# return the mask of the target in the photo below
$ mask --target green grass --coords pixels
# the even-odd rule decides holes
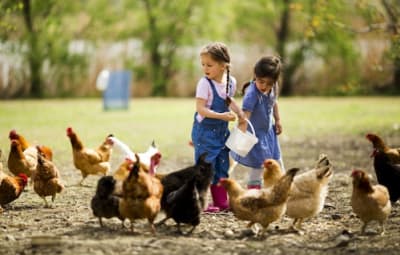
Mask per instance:
[[[171,99],[147,98],[145,99],[132,99],[129,110],[102,111],[102,99],[42,100],[32,100],[0,101],[0,147],[6,154],[9,149],[8,133],[11,129],[15,129],[25,136],[28,140],[53,147],[55,151],[55,156],[66,153],[70,158],[70,145],[65,131],[68,126],[73,127],[86,145],[92,147],[98,146],[105,136],[111,133],[130,145],[134,151],[144,151],[150,143],[154,139],[162,151],[165,158],[182,157],[192,157],[193,151],[187,144],[189,140],[195,105],[194,99]],[[281,98],[279,104],[282,122],[284,130],[284,136],[294,139],[304,137],[320,137],[328,135],[359,135],[371,131],[379,133],[400,133],[400,97],[352,98],[309,98],[295,97],[293,98]]]
[[[291,137],[302,136],[324,136],[328,134],[336,135],[355,135],[364,134],[365,132],[390,133],[394,132],[400,134],[400,97],[377,97],[357,98],[353,97],[351,98],[293,98],[280,100],[280,110],[282,117],[285,130]]]

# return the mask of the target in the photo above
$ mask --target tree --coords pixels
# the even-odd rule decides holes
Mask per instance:
[[[400,92],[400,17],[400,1],[382,0],[382,5],[383,5],[388,18],[387,30],[390,36],[391,44],[391,50],[390,55],[393,60],[393,76],[392,85],[397,92]]]
[[[20,0],[15,1],[9,0],[5,0],[4,5],[7,9],[4,23],[9,28],[1,37],[15,45],[17,55],[21,56],[25,59],[28,71],[27,76],[29,80],[26,85],[21,83],[20,87],[28,87],[20,92],[19,96],[26,96],[36,98],[47,96],[48,92],[63,93],[63,81],[73,79],[77,75],[70,75],[76,71],[80,72],[84,70],[85,62],[84,57],[69,54],[68,49],[68,45],[72,38],[70,28],[66,26],[71,24],[64,23],[71,13],[75,13],[81,7],[75,3],[71,3],[67,1],[61,2],[54,0],[42,1]],[[25,68],[21,68],[20,72],[24,72]]]
[[[142,0],[144,7],[147,26],[147,32],[145,39],[145,47],[148,51],[150,55],[150,61],[152,86],[152,96],[167,96],[167,81],[172,78],[176,71],[174,64],[177,51],[184,42],[188,42],[188,33],[191,28],[191,18],[195,9],[200,3],[194,0],[180,1],[174,1]]]
[[[341,79],[353,79],[354,61],[356,53],[352,46],[353,35],[346,30],[342,25],[349,16],[346,3],[341,0],[337,1],[311,0],[301,0],[297,1],[287,0],[263,1],[259,0],[257,1],[243,1],[238,3],[237,10],[240,14],[237,19],[237,23],[240,33],[249,27],[256,31],[259,36],[246,37],[247,43],[252,43],[270,45],[274,47],[276,53],[281,56],[284,64],[284,69],[282,85],[282,95],[292,95],[294,92],[294,86],[301,77],[301,75],[297,75],[304,65],[305,61],[311,58],[321,58],[328,65],[329,61],[340,59],[343,61],[341,71],[347,74]]]

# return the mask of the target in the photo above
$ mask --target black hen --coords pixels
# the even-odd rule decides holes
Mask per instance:
[[[206,154],[202,154],[195,165],[187,167],[183,169],[170,173],[163,177],[161,181],[163,185],[164,189],[163,195],[161,201],[161,207],[166,213],[167,217],[158,224],[160,224],[164,222],[168,219],[172,217],[173,218],[172,214],[167,213],[170,212],[171,204],[169,201],[174,201],[175,205],[173,206],[178,206],[184,208],[185,204],[184,200],[175,199],[171,199],[171,197],[180,197],[175,195],[181,193],[177,190],[184,189],[189,190],[191,185],[195,187],[195,192],[192,188],[191,195],[193,192],[197,193],[198,197],[197,199],[200,205],[200,212],[204,209],[206,201],[207,192],[213,176],[213,171],[211,163],[205,161]],[[177,193],[174,195],[169,196],[173,192]],[[192,203],[188,208],[193,207]],[[184,210],[191,210],[189,209],[181,209]]]
[[[389,192],[390,197],[390,201],[393,203],[397,201],[400,197],[400,164],[391,163],[386,154],[377,151],[374,155],[374,167],[377,178],[379,184],[386,186]]]
[[[123,219],[118,210],[120,198],[114,195],[113,194],[116,184],[116,180],[111,176],[104,176],[99,179],[95,196],[91,199],[91,208],[93,212],[94,216],[98,217],[99,219],[100,226],[103,227],[102,218],[107,218],[118,217],[123,223]]]
[[[166,198],[164,211],[165,210],[167,216],[166,219],[170,218],[174,219],[177,224],[179,234],[182,233],[180,227],[180,223],[188,224],[193,226],[191,230],[186,234],[191,234],[196,227],[200,222],[200,214],[203,209],[200,202],[199,198],[199,194],[196,187],[196,176],[194,176],[182,186],[176,190],[168,194]]]

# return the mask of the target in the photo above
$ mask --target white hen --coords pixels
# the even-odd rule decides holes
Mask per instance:
[[[328,184],[332,176],[332,167],[326,155],[321,154],[317,162],[316,166],[312,169],[296,176],[294,179],[287,203],[286,215],[294,219],[292,227],[297,230],[301,230],[301,225],[304,219],[307,219],[315,216],[322,211],[326,197],[328,193]]]
[[[161,154],[159,150],[156,146],[154,140],[149,147],[145,152],[139,153],[138,154],[141,164],[147,171],[154,170],[155,173],[160,162],[161,156]],[[130,159],[132,162],[136,162],[136,160],[135,153],[131,150],[129,146],[114,136],[108,138],[113,144],[114,151],[117,150],[119,154],[123,157],[123,160],[121,160],[117,163],[119,164],[123,163],[126,158]]]

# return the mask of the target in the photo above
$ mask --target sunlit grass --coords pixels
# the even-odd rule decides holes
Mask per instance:
[[[55,152],[70,157],[70,145],[65,131],[68,126],[73,127],[86,145],[91,147],[98,146],[105,136],[111,133],[127,143],[136,151],[144,151],[150,143],[154,139],[162,151],[164,157],[192,157],[194,151],[186,144],[189,141],[195,106],[194,99],[172,99],[147,98],[143,99],[133,99],[128,110],[103,111],[101,99],[51,100],[32,100],[0,101],[0,148],[6,153],[9,149],[8,132],[14,128],[26,137],[29,141],[48,145],[54,148]],[[284,133],[284,137],[291,139],[306,137],[319,137],[329,135],[359,135],[369,131],[380,133],[400,133],[400,97],[380,98],[296,98],[281,98],[279,104]]]

